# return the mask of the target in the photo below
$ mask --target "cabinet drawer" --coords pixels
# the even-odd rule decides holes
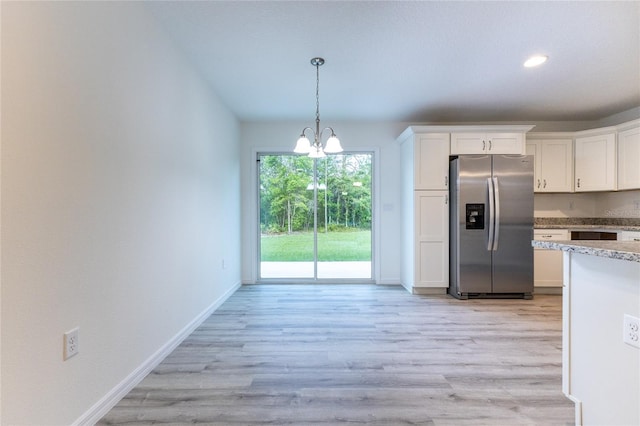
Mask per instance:
[[[534,239],[539,240],[558,241],[569,240],[570,238],[568,230],[534,230]]]
[[[618,240],[621,241],[640,241],[640,231],[621,231],[618,235]]]

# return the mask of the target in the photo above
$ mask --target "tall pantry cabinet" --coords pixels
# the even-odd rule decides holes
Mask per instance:
[[[402,285],[412,293],[444,293],[449,284],[449,240],[448,173],[450,142],[449,133],[414,133],[410,127],[398,138],[401,144],[402,196],[403,200],[402,223]]]

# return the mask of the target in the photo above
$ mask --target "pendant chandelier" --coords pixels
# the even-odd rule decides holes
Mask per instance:
[[[320,131],[319,98],[319,67],[325,63],[323,58],[317,57],[310,60],[311,64],[316,67],[316,123],[315,130],[310,127],[306,127],[303,129],[295,147],[294,152],[300,154],[307,154],[312,158],[323,158],[327,154],[338,153],[344,151],[339,140],[331,127],[327,127]],[[322,141],[322,135],[325,130],[330,130],[331,134],[323,148]],[[309,129],[313,134],[313,145],[305,134]]]

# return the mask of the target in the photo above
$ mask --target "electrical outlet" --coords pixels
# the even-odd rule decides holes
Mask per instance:
[[[624,318],[623,339],[624,343],[628,344],[635,347],[640,348],[640,319],[626,314],[625,313]]]
[[[64,332],[63,359],[66,360],[79,353],[79,328],[77,327],[65,333]]]

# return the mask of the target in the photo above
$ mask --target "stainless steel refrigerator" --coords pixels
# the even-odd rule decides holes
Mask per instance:
[[[521,155],[462,155],[450,161],[450,283],[449,292],[452,296],[462,299],[473,297],[496,297],[531,298],[533,290],[533,250],[531,243],[533,236],[533,157]]]

